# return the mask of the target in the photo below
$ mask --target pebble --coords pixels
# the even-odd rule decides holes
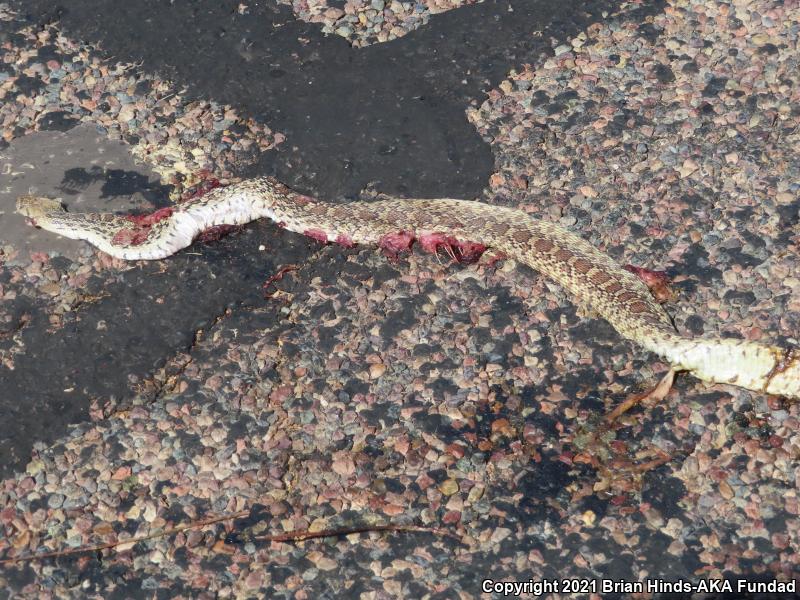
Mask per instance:
[[[64,494],[54,493],[49,495],[47,499],[47,506],[52,509],[61,508],[65,500]]]
[[[382,363],[378,363],[370,365],[369,370],[369,374],[371,379],[376,379],[384,375],[386,371],[386,365]]]

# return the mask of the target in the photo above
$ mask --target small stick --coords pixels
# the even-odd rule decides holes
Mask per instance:
[[[292,264],[283,267],[276,273],[269,277],[262,285],[262,289],[266,291],[271,284],[275,282],[281,281],[286,273],[299,270],[299,266]]]
[[[622,415],[636,405],[646,400],[651,399],[657,402],[663,400],[671,389],[674,379],[676,373],[674,369],[670,369],[658,384],[652,390],[632,395],[618,406],[609,414],[605,417],[606,423],[612,423]]]
[[[252,537],[253,540],[274,542],[299,541],[328,537],[338,537],[357,533],[374,532],[394,531],[403,532],[416,532],[429,533],[453,538],[460,541],[462,539],[454,533],[440,528],[433,528],[411,525],[389,524],[381,524],[383,525],[362,526],[349,528],[329,529],[312,532],[307,530],[298,530],[292,531],[282,534],[278,534]]]
[[[112,542],[38,554],[30,554],[8,559],[0,560],[0,565],[9,565],[19,562],[61,557],[81,553],[96,552],[117,547],[126,544],[133,544],[178,533],[188,529],[201,527],[232,519],[248,517],[251,511],[242,511],[227,515],[210,518],[178,526],[143,536]],[[429,528],[411,525],[389,524],[322,530],[314,532],[306,530],[295,530],[280,534],[257,536],[251,538],[258,541],[275,542],[296,542],[327,537],[338,537],[355,533],[390,531],[431,533],[435,535],[446,536],[461,541],[457,535],[449,531],[438,528]]]
[[[163,530],[144,536],[137,537],[101,544],[85,546],[39,554],[32,554],[0,560],[0,565],[13,564],[19,562],[66,556],[74,554],[89,552],[96,552],[126,544],[134,544],[156,538],[174,534],[188,529],[200,527],[232,519],[250,516],[250,511],[242,511],[227,515],[209,518],[199,521],[177,526],[169,529]]]

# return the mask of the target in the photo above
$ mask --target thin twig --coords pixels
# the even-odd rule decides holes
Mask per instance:
[[[133,544],[178,533],[188,529],[201,527],[232,519],[250,516],[250,511],[242,511],[227,515],[210,518],[158,531],[148,535],[110,542],[109,543],[78,547],[69,549],[38,554],[32,554],[1,560],[0,565],[13,564],[19,562],[59,557],[88,552],[96,552],[117,547],[126,544]]]
[[[202,527],[224,521],[251,516],[249,511],[242,511],[236,513],[210,518],[174,527],[147,535],[101,544],[84,546],[63,550],[37,554],[30,554],[8,559],[0,560],[0,565],[8,565],[20,562],[26,562],[50,558],[55,558],[83,553],[96,552],[128,544],[133,544],[178,533],[188,529]],[[339,537],[351,534],[370,532],[395,531],[402,532],[420,532],[449,537],[461,541],[455,533],[439,528],[430,528],[411,525],[389,524],[322,530],[313,532],[308,530],[295,530],[280,534],[255,536],[251,539],[256,541],[273,542],[295,542],[328,537]]]
[[[633,395],[624,401],[605,417],[606,423],[612,423],[617,420],[620,416],[629,410],[634,406],[644,401],[651,400],[658,402],[664,399],[669,392],[672,386],[676,372],[674,369],[670,369],[658,384],[651,390]]]
[[[313,532],[306,530],[296,530],[281,534],[254,536],[253,540],[273,542],[300,541],[328,537],[338,537],[346,535],[369,532],[397,531],[402,532],[420,532],[449,537],[461,541],[460,537],[452,532],[441,528],[394,524],[377,525],[323,530]]]

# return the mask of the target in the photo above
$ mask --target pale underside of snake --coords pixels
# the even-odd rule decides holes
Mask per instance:
[[[29,217],[35,226],[74,239],[83,239],[112,256],[128,260],[165,258],[190,245],[197,235],[213,227],[242,224],[265,217],[288,229],[320,240],[350,246],[357,244],[375,244],[390,252],[407,251],[415,240],[426,250],[435,251],[443,247],[467,260],[477,258],[487,247],[527,265],[564,287],[577,303],[588,306],[609,322],[623,337],[664,358],[675,371],[686,371],[705,382],[729,384],[760,392],[800,398],[800,347],[763,344],[744,340],[686,336],[678,333],[664,309],[655,301],[644,283],[582,238],[553,223],[535,220],[521,210],[456,199],[408,199],[388,198],[344,204],[323,202],[296,192],[270,177],[263,177],[212,190],[201,198],[141,217],[94,214],[67,213],[58,201],[25,195],[17,200],[17,211]]]

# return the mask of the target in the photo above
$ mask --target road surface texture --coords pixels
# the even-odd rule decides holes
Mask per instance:
[[[668,369],[533,272],[508,259],[468,265],[417,251],[390,261],[373,249],[332,247],[260,222],[202,240],[165,261],[126,263],[28,226],[13,210],[16,195],[31,192],[61,198],[71,210],[152,211],[240,179],[268,173],[306,194],[341,202],[374,195],[471,198],[521,209],[577,231],[623,263],[663,273],[661,292],[679,331],[795,343],[800,326],[800,268],[797,260],[800,118],[800,7],[768,0],[623,2],[309,0],[296,2],[27,0],[0,5],[0,469],[0,597],[183,598],[452,598],[503,597],[501,582],[527,582],[517,596],[689,597],[690,591],[768,598],[795,579],[800,558],[798,407],[786,400],[679,377],[672,390],[606,426],[603,416],[628,397],[651,389]]]

